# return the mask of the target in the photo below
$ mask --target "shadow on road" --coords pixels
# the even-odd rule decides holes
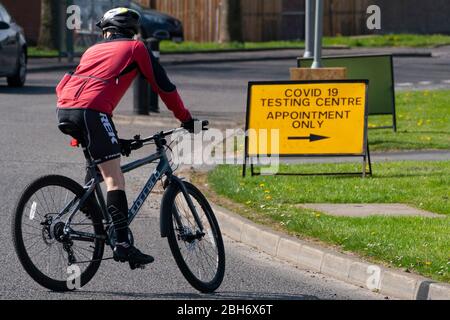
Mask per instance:
[[[86,298],[102,298],[111,299],[115,298],[128,299],[168,300],[166,299],[183,300],[187,299],[192,300],[251,300],[255,299],[262,300],[319,300],[319,298],[315,296],[298,294],[297,295],[280,293],[270,293],[248,292],[231,292],[223,291],[212,294],[188,293],[146,293],[124,292],[94,291],[85,290],[81,291],[78,291],[66,293],[66,294],[80,297],[81,299]]]
[[[7,85],[3,86],[0,85],[0,94],[13,94],[34,95],[39,95],[56,94],[55,90],[55,86],[25,86],[21,88],[16,88],[5,86]]]

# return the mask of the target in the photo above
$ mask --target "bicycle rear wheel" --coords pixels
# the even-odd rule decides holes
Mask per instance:
[[[53,291],[69,291],[77,289],[88,283],[96,273],[100,265],[103,254],[105,240],[97,238],[80,241],[69,239],[62,239],[63,231],[70,210],[84,194],[84,189],[76,182],[68,178],[60,176],[46,176],[36,180],[27,187],[17,203],[12,222],[12,232],[15,249],[19,259],[26,272],[39,284]],[[104,235],[101,215],[98,206],[91,200],[84,203],[83,212],[78,211],[73,218],[71,226],[75,231],[98,235]],[[63,211],[67,212],[59,220],[56,219],[57,215]]]
[[[167,233],[169,245],[176,262],[180,270],[186,279],[193,287],[201,292],[207,293],[214,292],[221,284],[223,280],[225,271],[225,252],[222,238],[219,226],[212,209],[208,202],[201,192],[194,186],[190,183],[184,182],[185,187],[192,200],[203,226],[203,230],[201,230],[196,222],[192,213],[182,192],[177,185],[171,184],[166,191],[163,198],[162,207],[162,218],[167,219],[168,233]]]

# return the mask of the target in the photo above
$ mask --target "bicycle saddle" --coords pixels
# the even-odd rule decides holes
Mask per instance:
[[[58,124],[58,127],[61,132],[67,135],[69,135],[71,136],[80,142],[84,141],[83,136],[83,132],[75,123],[71,122],[63,122]]]

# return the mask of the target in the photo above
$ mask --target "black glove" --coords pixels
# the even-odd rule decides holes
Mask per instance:
[[[134,140],[131,140],[119,139],[119,141],[121,149],[121,154],[124,156],[129,157],[131,153],[132,149],[131,150],[131,145]]]
[[[201,125],[198,119],[194,119],[194,118],[186,122],[182,123],[181,127],[185,129],[190,133],[195,133],[195,127],[197,123],[197,126],[201,127]]]
[[[131,153],[131,151],[136,150],[137,150],[143,147],[143,143],[140,139],[140,135],[136,135],[132,140],[119,139],[119,141],[121,149],[121,154],[124,156],[129,157]]]

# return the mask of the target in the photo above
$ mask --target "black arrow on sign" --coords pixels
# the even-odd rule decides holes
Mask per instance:
[[[321,135],[310,134],[310,136],[300,137],[302,136],[294,137],[288,137],[288,140],[309,140],[310,142],[314,142],[326,139],[330,139],[330,137],[320,136]]]

